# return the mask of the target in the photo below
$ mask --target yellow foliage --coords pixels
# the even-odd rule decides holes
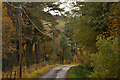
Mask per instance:
[[[64,64],[69,64],[70,63],[70,59],[66,60],[64,60]]]
[[[29,22],[26,22],[26,24],[29,24]]]
[[[24,45],[24,50],[26,50],[26,45]]]
[[[77,63],[78,62],[77,55],[74,55],[73,60],[74,63]]]
[[[53,65],[47,65],[43,67],[40,66],[37,71],[34,65],[32,70],[31,68],[30,70],[32,72],[27,72],[21,77],[24,78],[34,78],[42,76],[44,74],[53,67],[58,66],[60,64],[57,64]]]
[[[16,27],[14,27],[11,19],[9,18],[6,6],[5,7],[4,3],[2,3],[2,36],[5,36],[2,38],[3,42],[2,43],[3,47],[3,51],[1,52],[6,53],[7,50],[8,53],[12,53],[16,52],[16,47],[15,49],[16,45],[17,44],[10,43],[12,38],[13,41],[15,37],[18,37],[16,33]],[[14,36],[14,37],[13,38],[13,36]]]
[[[35,51],[35,42],[33,45],[32,51],[33,50],[34,53]]]
[[[50,56],[50,61],[52,61],[53,63],[54,58],[54,54],[53,52]],[[57,55],[55,53],[55,60],[57,60]]]
[[[88,63],[89,61],[89,56],[90,56],[89,52],[85,51],[87,50],[82,50],[82,52],[78,51],[78,59],[79,63],[83,63],[81,62],[85,63]]]
[[[66,62],[66,60],[64,60],[64,65]]]
[[[77,48],[77,50],[80,50],[80,48]]]
[[[85,52],[84,50],[83,55],[86,56],[86,51]]]
[[[80,51],[78,51],[78,55],[81,55]]]

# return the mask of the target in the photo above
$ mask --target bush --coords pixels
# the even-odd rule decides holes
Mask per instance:
[[[98,52],[96,54],[92,54],[91,59],[92,59],[92,63],[90,64],[94,67],[93,71],[94,71],[90,77],[99,78],[117,78],[118,76],[118,67],[119,69],[118,62],[118,39],[112,36],[112,37],[105,38],[105,36],[101,35],[100,34],[97,38],[97,40],[96,44]]]
[[[81,78],[81,80],[85,80],[87,80],[85,79],[89,77],[87,76],[91,74],[91,70],[88,68],[90,68],[89,65],[83,64],[76,66],[70,69],[68,73],[68,78],[71,78],[69,79],[73,78],[77,79],[78,77],[78,80]],[[82,78],[83,78],[84,79],[82,79]]]

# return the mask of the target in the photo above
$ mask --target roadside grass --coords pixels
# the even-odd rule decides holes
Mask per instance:
[[[23,68],[22,71],[22,78],[38,78],[43,75],[47,72],[54,67],[62,65],[78,65],[74,63],[68,64],[63,64],[55,63],[57,64],[52,64],[45,62],[40,64],[35,64],[28,67],[28,68],[25,66],[21,67]],[[3,78],[7,78],[5,77],[11,78],[15,78],[13,77],[18,78],[19,78],[19,66],[14,67],[11,71],[4,72],[3,71],[1,75],[3,75]],[[11,72],[12,70],[12,74],[11,76]]]
[[[37,70],[33,69],[32,68],[31,72],[25,73],[23,76],[23,78],[39,78],[41,76],[54,67],[59,66],[59,64],[54,64],[56,65],[46,65],[45,67],[41,67],[38,69]]]
[[[67,78],[88,78],[88,77],[91,73],[92,70],[88,65],[82,64],[74,67],[73,67],[68,71]]]

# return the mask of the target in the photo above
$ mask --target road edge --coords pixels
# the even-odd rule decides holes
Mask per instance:
[[[74,67],[76,66],[71,66],[73,67],[69,67],[71,68],[67,71],[66,76],[66,80],[68,80],[68,74],[70,70]]]
[[[38,77],[39,78],[40,78],[52,69],[59,66],[62,66],[62,64],[60,65],[56,65],[51,67],[45,72]]]

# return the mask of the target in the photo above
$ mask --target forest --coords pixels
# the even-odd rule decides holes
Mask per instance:
[[[53,64],[54,66],[59,65],[73,65],[71,64],[77,65],[76,69],[72,69],[77,72],[76,73],[68,71],[68,77],[73,78],[119,78],[120,74],[120,43],[119,45],[120,37],[120,2],[3,2],[2,5],[2,77],[13,78],[13,76],[17,78],[37,78],[41,74],[39,70],[43,70],[43,74],[45,69],[50,68]],[[91,72],[87,72],[88,68]],[[31,72],[36,72],[36,75]],[[86,73],[82,70],[85,69]],[[65,7],[61,7],[62,4]],[[69,10],[65,9],[69,7]],[[82,71],[84,72],[82,76]],[[72,76],[77,75],[79,76]],[[69,4],[69,6],[66,5]],[[46,67],[48,68],[43,68]]]

